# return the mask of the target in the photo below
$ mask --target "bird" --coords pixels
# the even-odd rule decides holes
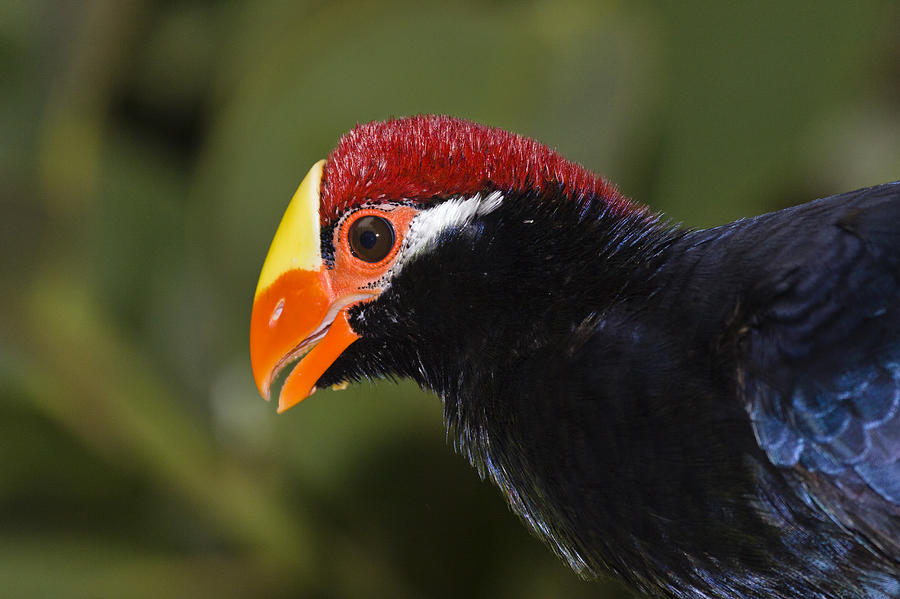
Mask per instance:
[[[900,598],[900,181],[861,189],[707,229],[687,228],[626,197],[615,185],[541,143],[504,130],[449,116],[419,115],[361,124],[344,134],[326,159],[313,166],[288,204],[261,270],[250,317],[250,353],[254,380],[266,400],[280,379],[279,412],[288,409],[321,388],[380,378],[411,379],[440,399],[450,445],[496,486],[524,523],[582,578],[613,577],[650,596],[685,598]]]

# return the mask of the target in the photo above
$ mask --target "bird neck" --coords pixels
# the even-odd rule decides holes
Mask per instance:
[[[682,233],[648,212],[617,212],[601,201],[547,200],[538,201],[525,197],[507,197],[500,208],[446,237],[431,254],[409,264],[385,295],[406,324],[399,331],[406,341],[414,340],[415,351],[402,356],[395,375],[409,376],[441,395],[450,409],[461,394],[485,395],[500,374],[522,360],[542,351],[598,319],[609,307],[624,302],[643,301],[652,296],[659,284],[655,279],[665,260],[665,251]]]

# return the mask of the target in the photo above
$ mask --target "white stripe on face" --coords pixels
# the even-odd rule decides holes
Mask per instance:
[[[447,200],[429,209],[422,211],[413,218],[403,244],[398,253],[395,264],[387,274],[385,284],[389,284],[392,277],[399,273],[406,261],[423,251],[428,251],[447,228],[465,227],[478,217],[488,214],[497,209],[504,199],[501,192],[495,191],[485,196],[478,194],[468,198],[455,198]]]

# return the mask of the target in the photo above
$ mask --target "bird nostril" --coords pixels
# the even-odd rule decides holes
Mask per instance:
[[[274,327],[279,319],[282,313],[284,306],[285,301],[284,298],[281,298],[275,307],[269,320],[269,326]]]

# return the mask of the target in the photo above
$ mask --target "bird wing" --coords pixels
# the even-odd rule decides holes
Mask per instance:
[[[783,224],[792,239],[780,238],[778,255],[768,255],[770,277],[742,333],[742,359],[739,374],[745,403],[758,441],[772,463],[784,469],[808,501],[863,540],[874,550],[900,561],[900,181],[814,202],[805,219]]]

